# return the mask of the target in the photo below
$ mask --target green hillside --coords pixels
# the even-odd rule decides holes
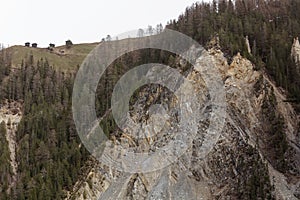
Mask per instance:
[[[55,48],[51,51],[46,48],[36,48],[21,46],[20,45],[9,47],[8,51],[12,57],[12,65],[15,67],[20,67],[23,60],[30,57],[30,55],[33,55],[35,61],[39,60],[42,58],[47,60],[51,66],[57,69],[64,71],[68,71],[76,69],[77,66],[80,65],[89,52],[100,43],[91,43],[89,44],[75,44],[68,48],[65,46],[60,46]]]

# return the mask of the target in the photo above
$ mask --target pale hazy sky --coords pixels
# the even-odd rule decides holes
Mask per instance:
[[[109,34],[113,36],[135,29],[141,28],[145,28],[149,25],[155,26],[159,23],[166,24],[170,19],[175,19],[189,6],[198,0],[118,0],[83,0],[85,1],[74,0],[0,0],[1,15],[0,26],[0,43],[11,46],[18,44],[22,45],[26,42],[36,42],[40,46],[46,47],[50,43],[54,43],[58,45],[63,45],[65,40],[70,39],[75,43],[92,42],[100,41],[104,37]]]

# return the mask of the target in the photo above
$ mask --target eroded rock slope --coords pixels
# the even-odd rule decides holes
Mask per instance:
[[[230,64],[218,48],[211,48],[204,56],[213,56],[214,61],[220,72],[223,80],[226,93],[226,122],[220,137],[217,143],[207,156],[203,159],[199,157],[199,149],[202,144],[206,129],[209,124],[209,120],[199,121],[199,129],[191,147],[177,162],[164,169],[149,173],[129,174],[117,171],[110,167],[94,161],[89,164],[88,171],[86,178],[78,183],[70,193],[68,199],[138,199],[263,199],[300,199],[300,178],[299,119],[291,105],[285,101],[285,95],[263,72],[255,71],[252,63],[238,54],[233,58]],[[145,105],[164,103],[171,109],[175,109],[176,99],[158,86],[151,87],[153,88],[141,90],[141,98],[150,91],[150,97],[137,101],[132,107],[132,117],[138,121],[148,121],[143,117]],[[150,145],[161,146],[173,139],[159,132],[156,136],[143,140],[137,140],[124,133],[118,138],[114,138],[114,142],[118,143],[127,147],[134,146],[141,151],[151,151]],[[186,72],[186,77],[193,82],[195,92],[204,103],[207,99],[207,92],[201,75],[195,69],[191,69]],[[206,106],[208,114],[211,108]]]

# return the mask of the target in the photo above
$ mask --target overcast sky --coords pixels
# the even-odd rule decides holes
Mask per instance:
[[[109,0],[19,0],[0,0],[1,15],[0,26],[0,43],[10,46],[19,44],[23,45],[27,41],[32,43],[35,42],[44,47],[48,46],[49,43],[54,43],[58,45],[63,45],[65,40],[70,39],[75,43],[92,42],[100,41],[104,37],[109,34],[113,36],[135,29],[141,28],[145,28],[149,25],[155,26],[159,23],[165,24],[172,19],[176,19],[187,7],[198,0],[182,0],[178,1],[170,0],[121,0],[117,1]]]

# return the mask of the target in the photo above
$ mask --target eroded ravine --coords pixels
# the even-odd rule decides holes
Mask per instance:
[[[12,188],[16,187],[17,179],[17,170],[18,166],[16,158],[16,150],[17,146],[16,139],[16,133],[19,122],[20,123],[22,116],[22,105],[20,102],[16,102],[14,101],[10,102],[6,101],[1,105],[0,110],[0,122],[5,122],[7,131],[6,138],[8,142],[8,144],[10,155],[10,162],[12,169],[12,181],[9,185],[8,192],[11,192]]]

